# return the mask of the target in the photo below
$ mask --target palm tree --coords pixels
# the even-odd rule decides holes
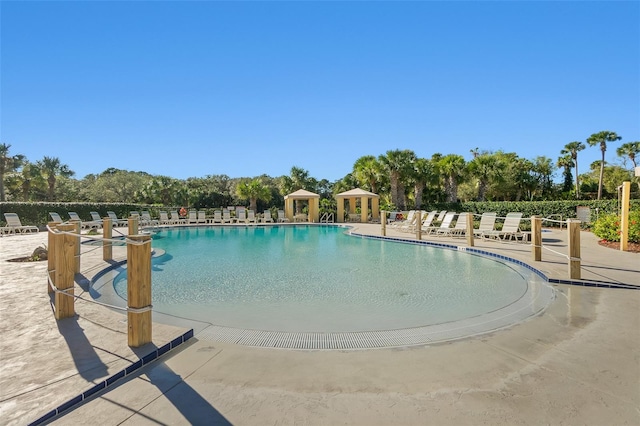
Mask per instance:
[[[484,153],[476,156],[468,164],[468,169],[471,175],[478,179],[478,190],[477,201],[485,201],[487,190],[491,181],[501,179],[502,172],[505,168],[503,163],[500,161],[498,156],[493,154]]]
[[[281,183],[282,191],[283,195],[287,194],[300,189],[311,190],[315,190],[311,188],[313,179],[309,176],[309,172],[301,167],[293,166],[290,171],[290,176],[283,176]]]
[[[578,162],[577,158],[578,156],[578,152],[585,149],[585,145],[581,142],[577,141],[572,141],[574,142],[567,143],[564,148],[560,152],[564,155],[569,154],[574,163],[576,176],[575,187],[576,199],[579,199],[579,185]]]
[[[600,200],[602,195],[603,182],[604,172],[605,158],[605,154],[607,146],[607,142],[612,142],[622,139],[615,132],[607,131],[601,131],[593,134],[587,139],[587,143],[591,146],[600,145],[600,149],[602,154],[602,159],[600,165],[600,171],[598,189],[598,194],[597,199]]]
[[[25,158],[24,156],[19,154],[12,156],[9,155],[10,144],[2,143],[0,146],[0,201],[6,201],[5,194],[4,182],[5,174],[15,171],[21,166]]]
[[[443,157],[439,162],[439,168],[444,179],[444,185],[447,196],[447,202],[457,202],[457,189],[458,185],[464,178],[466,170],[466,163],[464,159],[461,155],[454,154],[450,154]]]
[[[369,190],[374,193],[377,193],[379,189],[378,182],[380,182],[382,177],[382,166],[375,156],[368,155],[359,158],[354,164],[353,169],[353,175],[359,186],[363,187],[363,189]]]
[[[422,197],[425,186],[437,180],[438,177],[436,173],[434,165],[429,159],[419,158],[414,163],[413,172],[411,175],[411,179],[414,189],[414,194],[415,208],[420,210],[422,203]]]
[[[405,190],[404,185],[405,181],[410,175],[413,169],[413,163],[415,162],[416,156],[414,152],[410,150],[390,150],[384,155],[379,156],[379,160],[382,165],[385,172],[389,174],[390,188],[392,203],[401,210],[405,208]]]
[[[38,166],[47,177],[48,187],[48,199],[53,201],[57,175],[66,177],[70,177],[74,175],[74,172],[70,170],[68,166],[64,164],[61,164],[60,160],[56,157],[49,157],[45,156],[42,160],[38,162]]]
[[[260,200],[267,202],[271,200],[271,191],[269,187],[263,184],[260,179],[254,179],[249,181],[245,180],[239,183],[236,188],[236,191],[239,198],[246,199],[250,201],[249,209],[255,212],[257,211],[257,201]]]
[[[636,141],[634,142],[628,142],[623,144],[617,148],[616,152],[618,156],[623,157],[627,157],[631,160],[634,170],[637,166],[635,158],[640,152],[640,141]]]
[[[561,156],[557,159],[556,166],[563,169],[563,192],[569,192],[573,183],[573,179],[571,170],[575,164],[573,158],[569,153],[565,155]]]

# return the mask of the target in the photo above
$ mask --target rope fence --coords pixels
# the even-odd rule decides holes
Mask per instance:
[[[75,301],[80,300],[127,312],[128,332],[128,344],[132,347],[140,347],[152,341],[151,302],[151,237],[147,234],[138,234],[138,217],[130,217],[128,221],[128,235],[122,234],[124,238],[112,238],[112,222],[110,218],[103,218],[103,236],[81,234],[80,222],[72,221],[62,223],[50,222],[47,226],[49,248],[48,253],[47,292],[53,297],[55,318],[59,320],[75,316]],[[103,247],[103,261],[113,261],[112,243],[126,244],[127,280],[127,307],[125,308],[91,300],[75,294],[75,275],[80,272],[80,258]],[[81,238],[96,242],[97,246],[81,252]]]
[[[534,262],[542,261],[542,250],[561,256],[566,260],[568,267],[568,275],[570,279],[581,279],[580,232],[580,219],[569,219],[563,220],[561,215],[554,214],[547,217],[536,216],[528,217],[518,217],[514,220],[508,216],[493,216],[493,225],[489,223],[493,229],[479,232],[474,226],[474,218],[482,219],[483,215],[475,213],[463,213],[458,215],[458,222],[463,216],[467,217],[463,227],[456,224],[455,229],[460,232],[454,234],[451,230],[455,228],[445,227],[444,231],[435,235],[465,236],[469,247],[475,246],[475,235],[484,240],[496,241],[502,244],[516,244],[521,245],[526,242],[531,248],[532,256]],[[562,230],[565,224],[568,234],[568,242],[567,253],[563,253],[542,243],[542,222],[558,226]],[[396,226],[388,226],[385,219],[381,221],[381,235],[386,236],[388,227],[398,231],[406,231],[414,233],[417,240],[422,240],[421,216],[427,212],[416,210],[413,217],[414,225],[409,228],[400,228]],[[520,223],[529,221],[531,225],[531,231],[520,231]],[[504,231],[507,220],[511,220],[515,230]],[[502,230],[495,230],[495,220],[501,220],[503,224]],[[382,217],[386,219],[386,212],[382,210]],[[554,218],[560,215],[560,219]]]

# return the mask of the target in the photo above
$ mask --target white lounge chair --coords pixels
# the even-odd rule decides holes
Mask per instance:
[[[232,218],[229,210],[225,209],[224,208],[223,213],[222,223],[229,223],[229,224],[233,223],[233,218]]]
[[[223,213],[219,210],[214,210],[213,219],[212,217],[211,223],[223,223],[222,214]]]
[[[170,217],[173,224],[185,224],[187,223],[186,219],[182,218],[178,213],[177,210],[174,210],[170,211]]]
[[[247,210],[247,217],[246,222],[249,223],[257,223],[257,219],[254,211],[250,209],[251,210]]]
[[[197,211],[195,210],[189,210],[188,215],[188,223],[191,224],[197,224],[198,221],[197,216]]]
[[[114,227],[119,226],[127,226],[129,222],[125,219],[119,219],[115,213],[116,212],[111,211],[107,211],[107,214],[111,220]]]
[[[263,216],[262,218],[262,222],[265,223],[270,222],[268,223],[273,223],[273,219],[271,215],[271,211],[269,210],[264,210]]]
[[[101,227],[103,223],[102,217],[99,214],[99,213],[95,211],[91,211],[90,214],[92,218],[92,222],[93,221],[100,224]]]
[[[150,212],[148,210],[144,210],[142,211],[141,212],[141,217],[143,221],[144,219],[145,224],[149,226],[155,226],[159,225],[159,221],[151,218]]]
[[[447,212],[439,225],[434,225],[427,227],[423,230],[427,235],[435,233],[439,230],[444,230],[450,227],[452,221],[456,214],[456,212]]]
[[[199,210],[197,213],[197,222],[200,223],[207,223],[206,212],[203,210]]]
[[[6,228],[11,228],[13,231],[13,233],[19,232],[20,233],[28,233],[35,232],[35,233],[39,232],[38,227],[29,225],[22,225],[18,214],[14,213],[4,213],[5,219],[7,223]]]
[[[165,211],[159,211],[159,224],[162,225],[169,225],[173,223],[169,218],[168,213]]]
[[[284,211],[282,210],[278,210],[278,214],[277,221],[280,223],[289,222],[289,220],[285,215]]]
[[[460,213],[453,228],[449,226],[445,227],[440,227],[435,230],[435,236],[461,236],[466,234],[467,224],[467,217],[469,213]],[[442,223],[445,223],[444,219]]]
[[[407,214],[406,218],[402,220],[396,220],[389,225],[393,228],[399,229],[403,229],[407,227],[408,226],[412,226],[415,216],[416,211],[414,210],[410,210]]]
[[[507,214],[501,230],[497,230],[487,231],[482,233],[482,239],[497,239],[506,240],[508,236],[508,240],[517,239],[523,235],[519,229],[523,214],[520,212],[512,212]]]
[[[236,221],[239,222],[243,222],[247,223],[246,209],[238,209],[237,212]]]
[[[55,212],[49,212],[50,218],[51,216],[52,221],[60,223],[64,223],[65,222],[61,217],[59,213]]]
[[[437,213],[437,211],[431,211],[426,215],[422,221],[421,227],[424,232],[428,227],[432,226],[433,223]]]
[[[90,221],[83,221],[76,212],[71,211],[67,213],[69,214],[71,220],[81,221],[80,222],[81,224],[81,228],[86,229],[95,229],[100,228],[102,227],[101,220],[100,222]]]
[[[481,216],[479,227],[476,229],[474,229],[474,236],[481,237],[483,233],[493,231],[495,226],[496,219],[497,213],[495,212],[484,212]]]

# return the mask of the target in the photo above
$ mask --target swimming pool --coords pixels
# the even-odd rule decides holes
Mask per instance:
[[[154,260],[152,278],[154,312],[200,321],[223,329],[248,330],[282,333],[373,333],[392,330],[412,330],[437,327],[441,329],[470,328],[467,333],[476,334],[479,323],[492,323],[491,327],[500,328],[539,313],[551,300],[549,288],[532,270],[507,262],[470,253],[418,244],[409,244],[373,238],[358,238],[347,234],[344,227],[319,225],[285,226],[182,227],[163,230],[154,236],[153,246],[164,251],[164,255]],[[126,272],[122,271],[113,280],[115,292],[126,299]]]

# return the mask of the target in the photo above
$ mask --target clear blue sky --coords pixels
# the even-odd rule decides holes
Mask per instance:
[[[542,2],[358,2],[216,2],[125,2],[1,2],[1,142],[12,144],[11,154],[24,154],[32,162],[53,155],[76,172],[77,178],[112,167],[182,178],[221,174],[237,177],[288,175],[292,166],[302,167],[318,179],[338,180],[351,171],[354,161],[364,155],[379,155],[394,149],[410,149],[426,159],[436,152],[461,154],[470,160],[470,149],[514,151],[526,159],[544,155],[556,160],[563,145],[603,130],[616,131],[627,142],[640,140],[640,2]],[[599,148],[588,148],[579,155],[581,174],[600,156]],[[614,142],[607,152],[607,161],[616,162]]]

